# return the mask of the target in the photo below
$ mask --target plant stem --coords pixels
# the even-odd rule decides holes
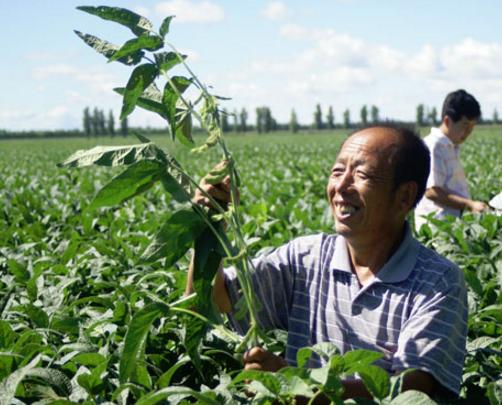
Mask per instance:
[[[249,331],[243,343],[247,343],[247,338],[252,345],[256,344],[256,339],[260,334],[258,327],[255,300],[252,284],[251,274],[247,254],[247,246],[244,240],[241,230],[241,221],[237,206],[238,206],[237,175],[233,159],[225,143],[221,137],[218,137],[217,142],[221,149],[225,160],[229,161],[231,182],[230,180],[231,201],[235,209],[231,214],[229,223],[231,231],[234,233],[238,252],[245,252],[243,259],[238,262],[237,266],[237,277],[241,286],[250,317],[250,324]],[[214,98],[186,63],[183,57],[171,43],[165,41],[165,45],[169,46],[177,56],[198,87],[206,98],[213,100]],[[210,133],[207,123],[183,96],[166,73],[165,75],[171,87],[185,106],[195,117],[200,123],[203,129]],[[196,204],[192,204],[194,208],[203,218],[225,250],[225,252],[230,258],[232,255],[230,250],[208,218],[206,213]],[[188,174],[184,173],[189,180],[194,184],[220,213],[225,213],[222,207],[191,178]]]

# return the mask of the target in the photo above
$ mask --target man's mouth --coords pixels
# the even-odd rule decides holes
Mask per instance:
[[[347,218],[356,213],[359,209],[360,208],[356,206],[351,204],[337,202],[339,203],[335,203],[335,210],[337,218],[342,219],[343,219]]]

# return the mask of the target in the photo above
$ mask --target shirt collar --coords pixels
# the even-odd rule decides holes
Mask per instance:
[[[453,148],[457,148],[449,138],[442,132],[440,128],[436,127],[432,127],[430,133],[433,136],[440,139],[440,140]]]
[[[405,224],[405,235],[398,249],[384,265],[375,276],[375,281],[390,283],[395,283],[403,281],[408,278],[415,265],[420,247],[419,242],[412,236],[411,229],[407,221]],[[346,239],[342,236],[338,235],[335,240],[335,250],[333,256],[333,263],[335,263],[337,270],[352,273],[352,268]]]

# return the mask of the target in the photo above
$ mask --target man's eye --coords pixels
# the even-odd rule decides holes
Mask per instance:
[[[356,174],[357,177],[363,179],[368,179],[369,177],[370,176],[366,173],[361,171],[357,171]]]

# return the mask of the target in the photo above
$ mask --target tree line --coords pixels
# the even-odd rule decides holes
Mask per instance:
[[[117,134],[115,124],[115,118],[112,110],[109,110],[108,114],[105,118],[104,110],[94,107],[92,114],[89,107],[86,107],[83,111],[83,122],[82,120],[83,133],[87,136],[109,135],[113,137]],[[119,131],[121,135],[128,136],[129,130],[127,117],[121,121]]]
[[[220,113],[220,124],[223,132],[232,132],[241,133],[255,131],[259,133],[266,133],[279,130],[295,133],[301,130],[332,130],[336,128],[349,129],[381,122],[380,109],[374,105],[370,106],[364,105],[360,108],[358,119],[353,120],[349,108],[343,111],[340,118],[336,119],[332,105],[328,107],[324,114],[321,104],[317,104],[312,115],[312,120],[310,124],[300,124],[295,109],[291,110],[289,121],[285,123],[280,123],[274,118],[270,107],[260,106],[255,109],[255,121],[250,123],[248,111],[244,108],[230,112],[224,109]],[[0,129],[0,139],[9,139],[34,138],[100,136],[106,135],[113,136],[119,135],[126,136],[131,132],[127,118],[122,120],[117,126],[113,111],[109,110],[107,115],[103,109],[86,107],[83,109],[82,129],[47,131],[9,131]],[[429,125],[434,126],[440,124],[440,115],[435,107],[428,107],[420,103],[416,108],[415,121],[406,123],[420,127]],[[480,119],[481,123],[488,124],[502,124],[497,109],[494,109],[491,119]],[[135,128],[134,130],[148,134],[164,133],[166,128]],[[194,128],[195,133],[201,129]]]

